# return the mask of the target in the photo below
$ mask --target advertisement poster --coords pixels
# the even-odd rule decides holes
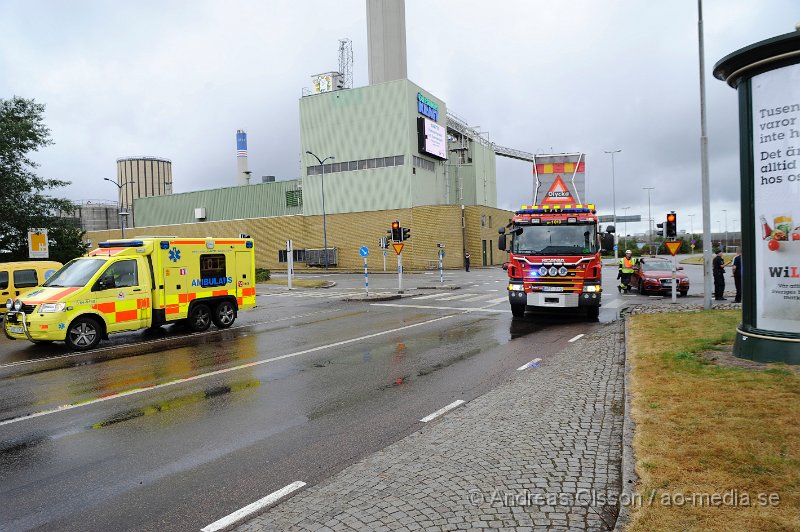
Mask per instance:
[[[585,163],[586,159],[585,155],[580,153],[572,154],[542,155],[535,155],[533,166],[534,183],[533,204],[571,204],[587,202],[586,195]]]
[[[782,332],[800,333],[800,65],[793,65],[755,76],[752,80],[752,106],[754,173],[755,253],[756,264],[752,273],[748,272],[748,264],[743,265],[744,275],[754,275],[756,279],[756,326],[761,329]]]

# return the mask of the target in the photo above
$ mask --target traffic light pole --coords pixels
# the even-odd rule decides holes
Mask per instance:
[[[293,244],[292,240],[286,240],[287,260],[287,284],[288,290],[292,290],[293,270]]]
[[[440,280],[440,284],[443,284],[443,251],[441,248],[439,251],[439,262]]]
[[[398,265],[398,292],[403,294],[403,270],[402,255],[402,251],[397,255]]]
[[[673,255],[672,276],[672,302],[673,304],[677,303],[677,280],[676,276],[677,266],[677,259],[676,255]]]

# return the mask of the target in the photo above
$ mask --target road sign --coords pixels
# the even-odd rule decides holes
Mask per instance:
[[[362,246],[359,251],[359,252],[362,257],[366,257],[369,255],[369,251],[367,247],[366,246]]]
[[[641,215],[619,215],[615,217],[617,223],[630,222],[641,222]],[[598,218],[598,222],[603,223],[614,222],[614,215],[599,215]]]
[[[400,255],[403,249],[404,245],[403,243],[393,243],[392,246],[394,249],[397,255]]]
[[[617,251],[618,249],[618,245],[614,245],[613,248],[614,251]]]
[[[696,243],[695,239],[693,239],[689,242],[693,245],[697,244]]]
[[[667,248],[672,256],[675,256],[679,249],[680,249],[682,242],[678,241],[666,241],[664,243]]]
[[[48,235],[47,229],[28,229],[28,244],[29,258],[49,258]]]

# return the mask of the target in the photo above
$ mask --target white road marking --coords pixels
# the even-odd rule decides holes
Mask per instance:
[[[508,296],[504,296],[499,298],[487,301],[487,305],[490,306],[495,305],[502,302],[507,302],[508,300]]]
[[[278,490],[255,502],[250,504],[207,526],[201,529],[201,532],[214,532],[221,530],[254,513],[262,508],[275,502],[306,485],[307,484],[301,481],[296,481]]]
[[[431,421],[437,417],[465,403],[465,401],[461,400],[457,400],[452,403],[423,418],[419,421],[426,423]]]
[[[55,408],[0,421],[0,426],[11,424],[39,417],[95,404],[123,397],[151,391],[206,378],[224,374],[302,355],[350,344],[437,322],[455,317],[456,313],[424,321],[346,340],[345,340],[271,358],[248,363],[170,381],[148,387],[136,388],[94,399],[59,406]]]
[[[436,301],[445,301],[458,300],[474,296],[476,294],[472,293],[467,293],[463,294],[459,294],[454,296],[449,296],[441,298],[436,299]]]
[[[607,303],[602,303],[602,307],[606,309],[610,309],[617,308],[627,303],[628,302],[624,300],[619,298]]]
[[[491,292],[498,292],[501,290],[497,289],[489,289],[486,291]]]
[[[579,334],[569,340],[567,341],[570,343],[577,341],[579,339],[585,335],[583,334]]]
[[[540,363],[543,360],[540,358],[535,358],[530,362],[518,368],[517,367],[517,371],[521,371],[527,369],[536,365]]]
[[[430,299],[441,296],[445,293],[442,292],[438,292],[433,294],[428,295],[415,297],[411,298],[413,300],[423,300]]]
[[[20,361],[4,364],[0,364],[0,369],[10,367],[51,361],[85,355],[90,355],[132,347],[144,346],[162,342],[166,340],[173,340],[204,335],[217,334],[224,332],[224,330],[209,330],[204,332],[188,334],[135,343],[110,346],[84,352],[78,352],[55,356],[31,360]],[[317,311],[304,314],[238,325],[225,329],[229,331],[243,329],[249,327],[259,325],[266,325],[278,322],[286,321],[321,314],[336,312],[343,309],[336,308]]]
[[[476,296],[468,298],[461,300],[464,302],[472,302],[477,301],[488,298],[488,297],[492,297],[492,294],[481,294]]]
[[[429,309],[438,310],[446,310],[466,312],[478,312],[501,313],[510,313],[511,309],[499,309],[479,308],[471,307],[465,308],[445,306],[420,305],[408,304],[375,303],[372,303],[373,306],[379,306],[403,308]]]

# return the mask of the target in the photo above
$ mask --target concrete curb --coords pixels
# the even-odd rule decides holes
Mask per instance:
[[[628,347],[628,330],[629,322],[623,315],[624,325],[624,408],[623,421],[621,479],[620,495],[627,501],[633,501],[638,479],[635,469],[635,454],[633,446],[633,439],[635,428],[635,424],[631,416],[630,371],[631,371]],[[619,511],[614,528],[614,532],[619,532],[625,529],[630,522],[630,504],[619,505]]]
[[[405,295],[397,294],[393,294],[391,295],[370,295],[358,296],[343,298],[342,301],[349,302],[374,302],[387,301],[401,299]]]
[[[419,286],[415,288],[421,290],[457,290],[463,288],[458,285],[425,285],[423,286]]]

